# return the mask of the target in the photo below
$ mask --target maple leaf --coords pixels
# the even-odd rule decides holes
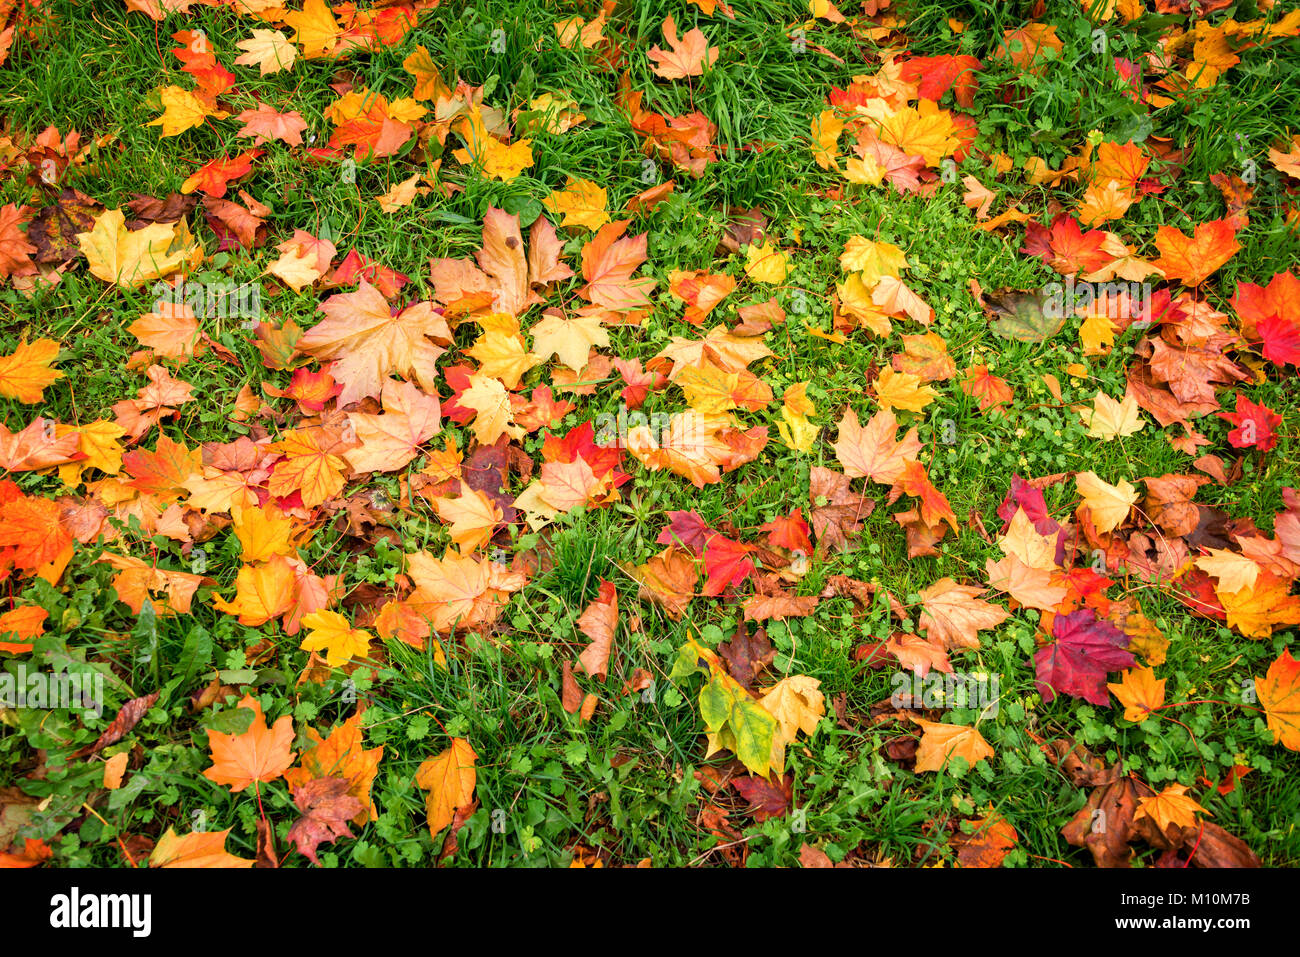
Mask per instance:
[[[277,497],[286,497],[296,492],[300,494],[303,504],[309,508],[319,505],[338,494],[346,483],[342,472],[346,466],[345,460],[335,452],[339,444],[323,429],[319,428],[291,429],[281,441],[268,446],[270,450],[285,457],[273,467],[268,484],[269,491]]]
[[[761,244],[752,243],[747,247],[744,268],[745,274],[754,281],[769,284],[784,284],[788,271],[789,255],[768,241]]]
[[[1066,598],[1068,591],[1066,587],[1053,581],[1052,572],[1030,566],[1012,554],[997,562],[986,558],[986,576],[990,587],[1009,593],[1020,604],[1046,611],[1051,611]]]
[[[477,373],[469,376],[469,386],[456,399],[458,405],[475,412],[471,429],[481,445],[491,445],[504,434],[516,439],[522,438],[526,432],[513,422],[509,393],[499,380]]]
[[[1292,657],[1289,649],[1283,649],[1281,655],[1271,663],[1265,677],[1255,679],[1255,688],[1258,700],[1265,712],[1268,728],[1273,734],[1273,741],[1293,751],[1300,751],[1300,661]]]
[[[4,563],[29,573],[45,578],[51,574],[56,581],[58,576],[52,572],[56,569],[60,573],[73,551],[73,537],[63,525],[58,504],[50,499],[35,497],[19,497],[0,504],[0,549],[4,549]]]
[[[1149,816],[1163,835],[1171,826],[1178,829],[1196,827],[1196,813],[1209,813],[1194,800],[1186,795],[1187,787],[1179,784],[1171,784],[1158,794],[1139,798],[1137,810],[1134,815],[1135,821]]]
[[[999,814],[993,811],[991,804],[989,816],[970,821],[971,833],[958,832],[950,838],[949,845],[957,849],[958,864],[962,867],[979,868],[995,868],[1001,866],[1004,858],[1019,842],[1019,836],[1014,827]]]
[[[348,419],[361,446],[344,451],[343,456],[355,472],[379,471],[390,472],[402,469],[419,455],[424,442],[441,431],[441,410],[437,394],[427,395],[412,384],[388,379],[382,387],[383,415],[348,413]]]
[[[1227,221],[1220,219],[1197,225],[1191,238],[1172,226],[1160,226],[1153,241],[1161,254],[1154,264],[1169,279],[1180,279],[1188,286],[1196,287],[1234,256],[1241,246],[1235,239],[1235,231]]]
[[[1078,473],[1075,478],[1076,486],[1097,530],[1103,533],[1112,531],[1124,522],[1140,495],[1134,487],[1124,479],[1117,485],[1112,485],[1102,480],[1092,471]]]
[[[457,498],[445,497],[437,498],[432,502],[440,518],[450,524],[449,533],[453,542],[466,554],[487,544],[504,517],[501,508],[487,495],[462,480],[460,484],[460,494]]]
[[[127,328],[144,346],[151,349],[160,356],[170,358],[184,358],[193,356],[200,336],[199,325],[191,309],[183,304],[161,303],[155,307],[158,311],[145,314]]]
[[[160,126],[162,137],[177,136],[189,129],[202,126],[208,118],[221,119],[227,117],[227,113],[216,108],[214,103],[195,93],[173,85],[169,85],[162,88],[159,95],[164,114],[146,125],[151,126]]]
[[[631,220],[622,220],[605,224],[583,247],[581,255],[583,278],[588,282],[578,290],[578,295],[593,303],[618,312],[652,305],[649,296],[657,284],[652,277],[631,278],[633,274],[647,258],[647,234],[643,233],[633,237],[622,236]]]
[[[566,317],[552,313],[546,315],[528,331],[534,338],[533,350],[538,359],[545,360],[553,355],[576,373],[587,367],[589,352],[593,348],[610,346],[609,336],[596,316]]]
[[[360,826],[379,817],[371,796],[371,788],[384,752],[383,746],[366,750],[362,744],[361,711],[357,711],[324,738],[313,728],[307,728],[307,737],[313,742],[313,746],[302,752],[300,767],[288,769],[283,777],[290,788],[297,788],[315,778],[343,777],[348,781],[348,791],[361,805],[352,820]]]
[[[950,578],[943,578],[920,592],[922,609],[917,626],[931,638],[940,642],[950,649],[980,647],[977,631],[998,626],[1010,615],[1005,609],[979,598],[985,589],[960,585]]]
[[[323,777],[313,779],[293,789],[292,796],[295,804],[303,814],[289,829],[287,838],[295,843],[299,852],[308,857],[314,864],[318,864],[317,849],[321,843],[331,843],[341,837],[354,837],[347,821],[365,809],[360,801],[349,793],[349,782],[343,777]]]
[[[29,207],[6,204],[0,207],[0,280],[15,275],[21,275],[36,270],[30,259],[32,254],[38,252],[37,247],[28,241],[28,235],[21,227],[28,217]]]
[[[97,217],[91,230],[77,234],[76,239],[93,275],[107,282],[126,287],[139,287],[150,281],[169,275],[186,265],[195,266],[203,257],[203,251],[181,219],[172,224],[153,223],[134,231],[127,230],[122,209],[106,211]]]
[[[288,37],[280,31],[254,28],[251,37],[237,42],[236,46],[245,52],[234,60],[235,65],[248,65],[257,66],[263,77],[293,67],[298,51],[289,41]]]
[[[1095,397],[1093,407],[1080,410],[1083,422],[1088,429],[1088,436],[1106,441],[1133,434],[1145,427],[1146,423],[1139,412],[1136,398],[1127,392],[1122,400],[1118,402],[1105,393],[1099,391]]]
[[[613,583],[601,579],[597,598],[590,603],[577,620],[577,628],[590,639],[592,643],[579,655],[579,663],[585,673],[603,681],[606,676],[618,619],[617,591]]]
[[[368,653],[370,643],[373,639],[369,632],[362,629],[353,629],[345,617],[335,612],[324,610],[317,610],[300,618],[301,625],[309,631],[300,646],[303,650],[314,652],[324,650],[326,664],[333,668],[342,667],[355,657],[365,657]]]
[[[263,154],[263,150],[253,149],[232,158],[220,157],[205,164],[182,183],[181,192],[185,194],[201,191],[214,198],[221,198],[226,195],[229,183],[246,175],[251,171],[254,160]]]
[[[710,596],[720,595],[728,588],[739,584],[751,576],[756,570],[750,555],[755,550],[754,546],[729,539],[719,534],[714,533],[706,537],[703,554],[706,576],[703,594]]]
[[[0,356],[0,395],[28,404],[43,402],[43,389],[65,374],[51,367],[58,354],[60,344],[50,339],[39,339],[32,343],[21,342],[14,352],[7,356]]]
[[[429,791],[426,801],[427,820],[431,836],[435,838],[452,821],[456,809],[468,805],[473,801],[476,782],[475,764],[477,756],[469,742],[461,738],[452,738],[450,747],[439,754],[424,761],[417,770],[415,781],[418,787]]]
[[[849,406],[840,421],[837,441],[833,445],[837,460],[849,478],[865,477],[882,484],[894,484],[901,475],[907,463],[914,461],[922,446],[916,428],[910,429],[901,441],[896,439],[898,423],[891,409],[885,408],[875,414],[864,427],[860,426],[856,412]]]
[[[378,289],[362,278],[356,292],[332,295],[318,307],[327,317],[302,335],[297,344],[299,350],[320,359],[335,359],[330,371],[334,379],[345,386],[337,399],[340,406],[378,395],[389,375],[413,376],[427,393],[435,392],[437,376],[436,361],[445,350],[430,339],[451,342],[451,333],[445,321],[428,302],[419,302],[395,314]]]
[[[239,858],[225,851],[225,842],[232,828],[209,832],[197,831],[184,836],[177,835],[173,827],[169,827],[151,851],[149,859],[149,868],[252,868],[256,862],[252,859]]]
[[[1276,625],[1300,624],[1300,597],[1289,595],[1289,582],[1262,570],[1257,574],[1254,586],[1233,592],[1220,588],[1215,591],[1225,613],[1228,627],[1238,629],[1242,635],[1252,638],[1265,638],[1271,636]]]
[[[900,78],[911,83],[918,83],[917,92],[924,99],[938,102],[949,89],[953,90],[955,100],[959,105],[968,109],[972,107],[979,82],[976,75],[982,66],[981,60],[969,55],[941,55],[930,57],[914,57],[902,63],[899,72]]]
[[[1124,719],[1137,723],[1143,721],[1164,704],[1166,679],[1157,679],[1152,668],[1134,668],[1124,672],[1120,683],[1108,683],[1107,687],[1125,708]]]
[[[565,227],[580,227],[594,232],[609,222],[607,191],[592,181],[568,176],[563,190],[555,190],[542,201],[543,207],[553,214],[562,216],[560,226]]]
[[[640,585],[640,597],[653,601],[674,621],[680,620],[694,595],[698,579],[696,566],[689,553],[670,545],[643,565],[635,566],[625,564],[620,566]]]
[[[234,600],[228,602],[219,595],[212,595],[213,605],[221,611],[237,616],[241,624],[252,626],[261,625],[294,609],[297,579],[292,565],[283,555],[273,555],[269,561],[258,565],[242,565],[236,577],[236,594]]]
[[[963,393],[977,400],[981,412],[985,412],[1003,405],[1009,405],[1013,397],[1012,389],[1006,381],[992,374],[986,365],[968,367],[966,374],[960,383]]]
[[[1045,702],[1051,702],[1059,692],[1105,707],[1109,701],[1105,679],[1108,672],[1131,667],[1136,662],[1127,648],[1129,641],[1126,635],[1112,624],[1097,617],[1093,609],[1086,608],[1055,617],[1052,630],[1053,642],[1035,652],[1036,685]]]
[[[672,52],[666,52],[656,45],[649,49],[647,55],[656,65],[650,69],[658,76],[670,80],[702,75],[706,67],[711,67],[716,61],[720,51],[715,47],[709,47],[706,36],[697,28],[693,28],[679,39],[674,19],[670,14],[661,24],[664,36]]]
[[[235,118],[244,124],[236,133],[237,136],[251,138],[255,147],[270,141],[278,141],[290,146],[301,146],[303,142],[302,135],[308,128],[308,123],[302,115],[295,111],[281,113],[263,102],[256,110],[248,109],[240,112]],[[211,205],[205,202],[205,206],[211,211]]]
[[[1257,404],[1242,394],[1237,392],[1235,412],[1229,413],[1216,413],[1218,417],[1233,424],[1235,428],[1228,433],[1229,443],[1235,448],[1255,448],[1264,453],[1274,448],[1277,442],[1276,427],[1282,424],[1282,416],[1261,403]]]
[[[342,31],[328,3],[323,0],[306,0],[301,11],[288,11],[283,14],[283,23],[295,30],[293,40],[302,47],[303,56],[309,58],[322,56],[331,52],[337,44]]]
[[[993,757],[995,752],[975,727],[933,722],[908,714],[909,719],[922,728],[922,738],[916,753],[915,772],[920,773],[927,771],[941,772],[954,758],[962,758],[971,766],[981,760]]]
[[[876,397],[882,409],[890,410],[899,409],[907,411],[920,412],[938,396],[929,385],[924,383],[919,376],[896,371],[891,367],[883,370],[875,382]]]
[[[256,782],[267,782],[280,778],[293,762],[294,756],[291,749],[294,738],[292,715],[281,716],[269,729],[259,701],[247,693],[238,703],[237,708],[251,710],[254,718],[247,731],[241,734],[225,733],[209,730],[208,738],[214,764],[202,773],[214,783],[228,785],[234,793],[244,790]]]

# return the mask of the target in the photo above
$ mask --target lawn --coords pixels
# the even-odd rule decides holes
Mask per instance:
[[[8,866],[502,867],[1225,867],[1300,864],[1300,666],[1293,660],[1300,570],[1295,368],[1300,361],[1300,11],[1266,0],[809,4],[758,0],[341,4],[311,0],[0,1],[0,706],[0,862]]]

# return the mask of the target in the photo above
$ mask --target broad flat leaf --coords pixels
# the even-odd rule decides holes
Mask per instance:
[[[150,281],[169,275],[185,265],[194,265],[202,259],[203,251],[181,219],[170,225],[154,223],[134,231],[127,230],[122,209],[104,211],[97,219],[90,231],[77,234],[77,240],[93,275],[107,282],[125,287],[139,287]]]
[[[1139,412],[1136,399],[1130,394],[1126,394],[1123,399],[1118,402],[1105,393],[1099,391],[1094,400],[1092,409],[1082,409],[1082,421],[1088,428],[1088,436],[1106,441],[1136,433],[1145,427],[1146,422]]]
[[[1235,230],[1226,220],[1220,219],[1197,225],[1191,238],[1172,226],[1159,226],[1153,241],[1161,254],[1154,264],[1171,280],[1178,279],[1188,286],[1196,287],[1235,255],[1240,246],[1235,237]]]
[[[348,793],[349,783],[344,777],[324,777],[313,779],[292,789],[292,797],[302,815],[289,829],[287,838],[295,844],[299,852],[308,857],[313,863],[318,864],[317,849],[321,843],[331,843],[341,837],[354,837],[347,821],[365,809],[360,801]]]
[[[262,77],[293,67],[298,51],[289,41],[288,37],[280,31],[254,28],[251,37],[237,42],[236,46],[245,52],[234,60],[235,64],[258,66]]]
[[[922,728],[922,738],[916,754],[915,772],[920,773],[927,771],[941,772],[954,758],[960,757],[972,765],[983,759],[994,757],[995,752],[975,727],[964,726],[927,721],[909,714],[909,719]]]
[[[633,273],[645,262],[647,255],[647,233],[627,238],[623,234],[631,220],[621,220],[604,225],[582,249],[582,275],[587,284],[578,290],[578,295],[595,304],[617,311],[651,306],[650,294],[656,286],[656,280],[650,277],[633,278]]]
[[[549,313],[529,330],[533,338],[533,352],[542,361],[553,355],[576,373],[587,367],[589,352],[593,348],[610,346],[609,335],[595,316],[565,317]]]
[[[585,673],[603,681],[606,676],[618,619],[617,591],[613,583],[601,579],[598,597],[590,603],[576,622],[577,629],[591,640],[591,644],[580,654],[579,663]]]
[[[1045,702],[1051,702],[1059,692],[1105,707],[1109,701],[1105,679],[1107,673],[1131,667],[1136,662],[1127,648],[1129,641],[1125,634],[1109,622],[1098,618],[1092,609],[1085,608],[1063,615],[1057,615],[1053,622],[1053,642],[1035,652],[1036,685]]]
[[[1164,704],[1166,679],[1156,679],[1153,668],[1135,668],[1125,671],[1120,683],[1108,683],[1107,687],[1124,707],[1124,718],[1129,721],[1138,722],[1144,721],[1155,710]]]
[[[417,770],[415,779],[417,787],[429,791],[426,801],[427,820],[431,836],[435,838],[453,819],[456,809],[470,804],[474,799],[477,755],[466,739],[452,738],[450,747],[439,754],[424,761]]]
[[[431,341],[430,337],[449,343],[451,335],[445,321],[428,302],[420,302],[403,310],[396,316],[379,290],[362,279],[356,292],[335,294],[319,306],[326,318],[303,334],[297,344],[299,350],[322,360],[336,360],[330,370],[335,380],[345,385],[337,401],[341,407],[369,396],[378,396],[389,375],[413,376],[427,393],[435,392],[437,377],[436,361],[445,350]]]
[[[1255,679],[1255,690],[1261,706],[1265,711],[1268,728],[1273,734],[1274,741],[1293,751],[1300,751],[1300,661],[1292,657],[1289,649],[1284,649],[1279,657],[1272,662],[1265,677]]]
[[[373,471],[390,472],[402,469],[420,454],[422,444],[441,431],[441,408],[436,392],[427,395],[411,383],[385,380],[382,390],[383,415],[348,413],[349,420],[361,447],[346,450],[342,455],[354,471],[359,473]]]
[[[247,731],[239,735],[208,731],[209,744],[212,752],[213,765],[202,773],[216,784],[228,785],[234,792],[245,790],[256,782],[269,782],[282,776],[295,759],[291,749],[294,737],[292,716],[285,714],[268,728],[260,703],[250,695],[245,695],[237,707],[251,710],[255,718]]]
[[[893,412],[886,408],[875,414],[865,427],[861,426],[854,410],[850,406],[840,421],[838,438],[833,446],[837,459],[849,478],[865,477],[881,484],[894,484],[908,461],[914,461],[922,446],[915,428],[910,429],[901,441],[896,439],[898,424]]]
[[[671,14],[662,23],[663,35],[672,52],[665,51],[656,45],[650,48],[647,55],[655,64],[651,69],[655,74],[666,79],[678,79],[702,75],[706,66],[712,66],[720,53],[716,47],[709,47],[705,35],[697,28],[693,28],[679,39],[675,22]]]
[[[239,858],[225,851],[225,842],[232,828],[219,831],[204,832],[200,831],[183,836],[177,835],[173,827],[169,827],[152,850],[149,859],[149,868],[252,868],[256,862],[252,859]]]
[[[1147,817],[1152,819],[1163,835],[1171,827],[1179,829],[1196,827],[1196,813],[1210,813],[1185,793],[1188,787],[1178,784],[1169,784],[1163,791],[1152,796],[1139,798],[1137,811],[1134,815],[1135,820]]]
[[[9,356],[0,356],[0,395],[27,404],[43,402],[43,390],[65,374],[51,367],[59,352],[59,344],[51,339],[39,339],[29,344],[24,340]]]
[[[1102,480],[1092,471],[1079,473],[1075,478],[1076,487],[1098,531],[1104,533],[1112,531],[1123,523],[1140,497],[1140,493],[1126,480],[1121,480],[1118,485],[1112,485]]]
[[[349,792],[363,805],[352,820],[360,826],[379,817],[371,796],[371,788],[384,752],[383,746],[366,750],[363,745],[362,711],[355,711],[352,716],[338,726],[324,740],[315,728],[308,728],[306,735],[315,744],[302,752],[299,767],[288,770],[284,777],[289,788],[296,788],[314,778],[341,776],[349,781]]]
[[[370,643],[373,639],[372,635],[363,629],[353,629],[350,623],[343,615],[327,610],[319,610],[301,617],[301,626],[308,631],[301,643],[302,650],[314,652],[324,651],[325,662],[332,668],[342,667],[355,657],[365,657],[368,653]]]
[[[1030,291],[1004,290],[988,295],[986,309],[990,315],[992,331],[1000,337],[1028,342],[1043,342],[1059,333],[1065,322],[1065,311],[1055,307],[1045,290]]]
[[[918,620],[918,628],[950,649],[981,647],[977,632],[1000,625],[1009,615],[1006,609],[980,599],[985,589],[960,585],[950,578],[943,578],[920,592],[922,607]]]
[[[242,625],[258,626],[293,610],[295,604],[297,579],[293,567],[283,555],[276,555],[263,564],[241,566],[236,578],[236,595],[229,603],[219,595],[212,595],[213,605],[221,611],[237,616]]]

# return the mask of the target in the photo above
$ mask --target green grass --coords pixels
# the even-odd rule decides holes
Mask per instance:
[[[1111,444],[1089,439],[1072,406],[1123,393],[1132,337],[1073,379],[1063,369],[1084,359],[1075,321],[1041,345],[996,339],[969,287],[1030,289],[1057,277],[1020,250],[1022,232],[981,233],[953,183],[928,200],[849,184],[813,163],[808,129],[831,89],[877,69],[880,46],[777,0],[736,3],[736,20],[639,0],[619,5],[606,34],[619,34],[632,87],[665,116],[701,110],[731,147],[698,181],[676,174],[677,191],[632,227],[650,233],[646,274],[660,279],[654,310],[642,326],[611,329],[611,354],[646,361],[690,329],[666,287],[673,269],[732,272],[741,285],[707,323],[734,321],[733,308],[774,294],[744,279],[741,259],[714,255],[734,212],[760,207],[793,269],[775,295],[791,316],[766,339],[775,354],[752,368],[776,393],[807,380],[823,433],[809,456],[776,442],[773,410],[738,415],[746,425],[772,424],[773,438],[757,460],[704,489],[624,460],[633,477],[617,507],[567,514],[543,534],[497,538],[512,550],[540,549],[550,562],[512,599],[494,633],[448,644],[448,663],[390,641],[374,682],[335,671],[323,685],[297,682],[308,656],[275,625],[249,629],[213,608],[202,589],[190,616],[141,621],[116,599],[96,546],[80,548],[59,584],[13,582],[14,594],[51,611],[38,651],[51,666],[111,674],[106,718],[85,724],[65,711],[8,710],[0,728],[0,784],[49,801],[23,833],[50,841],[57,866],[122,864],[119,838],[232,827],[227,849],[254,857],[258,799],[207,782],[207,729],[229,721],[235,698],[197,713],[189,698],[214,677],[257,694],[269,717],[292,714],[301,749],[308,725],[326,733],[366,699],[366,746],[385,748],[373,794],[380,818],[320,852],[324,866],[431,866],[443,844],[429,835],[416,768],[458,736],[478,753],[477,808],[459,834],[454,866],[567,865],[580,844],[612,864],[725,865],[731,850],[701,819],[708,797],[694,773],[727,757],[706,758],[695,683],[668,680],[678,647],[692,634],[712,648],[735,632],[739,603],[697,598],[682,622],[641,601],[622,565],[647,561],[669,510],[693,510],[756,541],[759,525],[808,502],[809,466],[839,467],[830,443],[844,408],[874,412],[863,385],[901,346],[860,331],[837,345],[808,332],[830,330],[839,252],[853,234],[898,244],[959,369],[985,362],[1016,391],[1011,409],[987,415],[950,380],[924,414],[901,417],[919,428],[930,476],[960,517],[978,512],[992,532],[1010,478],[1089,469],[1112,481],[1191,470],[1155,425]],[[253,22],[208,6],[158,26],[118,4],[50,1],[52,28],[38,46],[21,37],[0,75],[0,111],[15,142],[52,125],[104,141],[68,182],[112,209],[138,194],[165,197],[204,161],[248,148],[232,119],[161,139],[157,87],[193,84],[170,52],[173,30],[200,27],[237,79],[232,114],[261,101],[301,112],[323,144],[336,68],[393,100],[411,92],[401,61],[421,43],[444,74],[486,89],[484,101],[507,111],[544,92],[569,91],[588,121],[563,135],[537,134],[532,168],[508,184],[453,172],[459,190],[383,215],[372,198],[426,165],[408,154],[359,163],[355,183],[275,142],[240,186],[272,209],[266,247],[231,250],[204,267],[238,282],[258,281],[272,247],[302,228],[410,276],[412,299],[429,296],[428,259],[472,255],[488,207],[531,213],[571,175],[608,187],[611,212],[644,188],[641,141],[617,105],[617,79],[589,52],[559,48],[551,24],[567,15],[535,0],[442,4],[396,46],[266,77],[231,62]],[[787,754],[801,816],[755,822],[735,800],[729,822],[744,839],[750,865],[797,865],[801,843],[898,865],[952,862],[946,833],[992,806],[1020,833],[1007,864],[1092,866],[1087,851],[1067,845],[1060,831],[1088,797],[1044,758],[1036,742],[1069,735],[1154,785],[1188,784],[1216,821],[1272,865],[1300,864],[1300,766],[1252,712],[1222,704],[1190,704],[1138,725],[1069,697],[1043,705],[1032,680],[1036,613],[1021,610],[954,665],[1001,676],[1002,709],[979,726],[998,756],[974,767],[917,775],[887,758],[884,748],[905,729],[869,722],[871,705],[889,697],[892,668],[874,672],[852,658],[855,647],[887,636],[887,614],[834,597],[806,618],[767,624],[777,655],[772,672],[818,678],[832,715]],[[982,150],[1009,153],[1017,170],[995,183],[979,155],[959,167],[1035,216],[1080,191],[1024,185],[1018,169],[1033,154],[1057,166],[1095,129],[1112,139],[1168,137],[1188,155],[1171,190],[1139,201],[1113,229],[1147,256],[1158,225],[1184,228],[1224,214],[1209,175],[1255,157],[1261,176],[1239,254],[1211,280],[1206,299],[1223,311],[1238,280],[1261,283],[1295,264],[1300,244],[1286,221],[1287,185],[1262,154],[1300,122],[1300,108],[1281,77],[1300,66],[1296,39],[1244,54],[1241,65],[1182,107],[1140,111],[1126,98],[1108,57],[1141,58],[1168,24],[1153,17],[1109,31],[1109,56],[1099,56],[1078,4],[1048,4],[1066,50],[1044,76],[1026,79],[990,57],[1005,31],[1025,22],[1027,3],[895,4],[914,54],[969,53],[987,61],[975,107]],[[109,288],[75,263],[56,285],[28,296],[0,288],[0,352],[38,336],[59,339],[64,374],[38,412],[65,422],[95,422],[147,382],[125,364],[138,345],[125,328],[150,307],[149,291]],[[1134,582],[1119,586],[1169,636],[1167,701],[1230,699],[1295,639],[1290,630],[1256,642],[1188,614],[1170,595]],[[816,559],[797,592],[814,595],[833,574],[878,581],[905,604],[941,576],[982,584],[985,559],[1000,553],[969,526],[943,540],[938,557],[914,559],[882,499],[853,550]],[[241,386],[285,385],[233,319],[204,329],[238,361],[211,352],[172,371],[199,394],[163,430],[190,447],[251,433],[228,416]],[[1296,485],[1298,393],[1277,372],[1243,390],[1285,416],[1276,450],[1247,457],[1240,482],[1203,487],[1197,499],[1270,530],[1285,487]],[[395,546],[371,546],[324,522],[302,555],[318,574],[339,574],[347,590],[392,583],[404,553],[450,547],[446,526],[420,501],[394,520]],[[624,624],[606,683],[583,682],[601,701],[588,724],[561,707],[560,670],[587,642],[573,625],[604,579],[617,583]],[[689,84],[656,80],[644,54],[670,11],[683,31],[698,24],[722,53],[716,66]],[[132,754],[125,788],[104,792],[99,762],[68,757],[96,739],[123,700],[156,691],[161,697],[117,750]],[[238,543],[224,530],[204,545],[217,592],[229,597],[239,565]],[[266,295],[269,319],[314,325],[323,290]],[[260,789],[283,856],[296,809],[281,780]],[[565,430],[619,408],[618,379],[577,400]],[[189,549],[160,535],[138,543],[165,568],[188,569]],[[23,172],[0,173],[0,204],[34,202]],[[14,478],[27,494],[69,494],[52,474],[23,473]],[[1202,786],[1240,762],[1256,769],[1228,796]],[[38,408],[0,399],[8,429],[25,427]],[[643,412],[680,411],[680,389],[653,392]],[[1057,518],[1074,509],[1072,482],[1046,490]],[[619,693],[636,668],[655,677],[653,694]],[[1225,422],[1200,422],[1216,453],[1228,453]],[[373,476],[347,493],[375,486],[398,498],[396,476]],[[843,62],[791,44],[795,27]],[[190,221],[211,254],[216,241],[198,214]],[[564,257],[574,264],[586,235],[568,238]],[[524,391],[550,380],[545,366],[527,375]],[[848,727],[837,724],[829,702],[842,695]],[[1051,397],[1042,374],[1059,377],[1063,403]],[[955,423],[956,444],[942,443],[943,421]],[[946,720],[968,724],[976,713],[955,709]],[[541,442],[536,434],[522,445],[537,460]],[[465,450],[470,431],[448,428]]]

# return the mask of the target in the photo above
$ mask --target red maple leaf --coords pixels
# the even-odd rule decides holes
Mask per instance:
[[[909,83],[919,81],[918,90],[920,97],[937,102],[949,89],[953,89],[956,102],[962,107],[969,108],[973,106],[974,95],[979,85],[976,73],[982,66],[980,59],[967,55],[942,55],[930,57],[916,57],[901,64],[900,77]]]
[[[718,596],[729,587],[741,583],[752,575],[756,569],[748,555],[755,550],[755,546],[731,540],[720,534],[713,534],[707,539],[704,549],[704,560],[706,575],[703,594],[710,596]]]
[[[1234,448],[1255,448],[1264,453],[1274,448],[1278,440],[1274,430],[1282,421],[1282,416],[1262,404],[1256,404],[1239,392],[1236,397],[1236,410],[1231,413],[1217,413],[1217,416],[1233,424],[1235,428],[1228,433],[1228,440]]]
[[[1129,639],[1119,628],[1107,621],[1099,619],[1092,609],[1085,608],[1066,615],[1056,615],[1053,624],[1054,642],[1035,652],[1036,685],[1045,703],[1053,700],[1058,693],[1063,693],[1105,707],[1109,700],[1106,685],[1106,674],[1135,665],[1135,659],[1127,649]]]

